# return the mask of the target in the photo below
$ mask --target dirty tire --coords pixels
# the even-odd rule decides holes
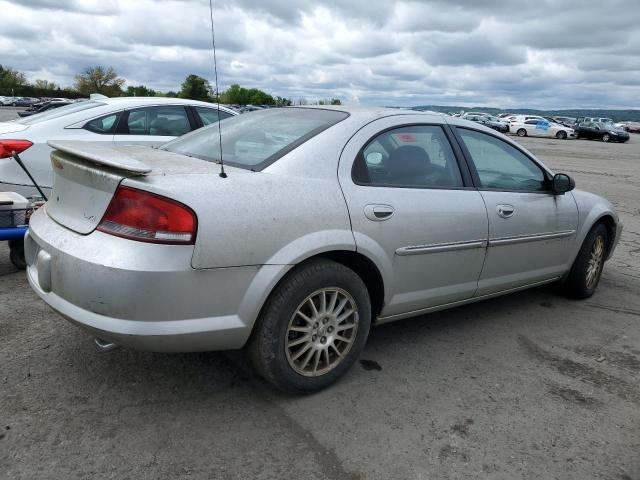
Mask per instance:
[[[517,133],[518,136],[522,137],[526,137],[527,135],[527,131],[525,129],[521,128],[522,129],[518,129],[516,133]]]
[[[593,295],[598,285],[602,272],[606,255],[608,240],[608,235],[606,227],[602,223],[598,223],[592,227],[587,235],[573,264],[569,274],[564,284],[565,293],[572,298],[583,299],[587,298]],[[591,283],[589,281],[590,263],[594,254],[597,242],[601,242],[604,249],[598,262],[596,274]]]
[[[352,270],[338,263],[324,259],[317,259],[294,268],[272,293],[261,313],[247,346],[248,352],[254,366],[265,379],[282,390],[294,393],[309,393],[323,389],[335,382],[351,367],[362,351],[368,335],[371,321],[371,303],[367,288],[360,277]],[[353,340],[343,357],[326,373],[315,376],[306,376],[296,371],[290,363],[287,346],[291,336],[290,325],[294,314],[309,296],[320,290],[337,288],[348,294],[355,303],[357,314],[354,322],[357,326],[353,335]]]
[[[10,260],[15,267],[20,270],[26,270],[26,263],[24,251],[24,244],[22,239],[19,240],[11,240],[7,243],[9,243],[10,253]]]

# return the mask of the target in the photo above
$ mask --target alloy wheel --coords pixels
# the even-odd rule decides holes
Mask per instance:
[[[590,289],[594,288],[599,278],[602,268],[604,256],[604,240],[602,236],[597,236],[592,247],[587,267],[586,286]]]
[[[344,358],[351,348],[355,340],[358,326],[358,309],[354,298],[346,291],[337,287],[328,287],[316,291],[307,296],[300,304],[291,317],[286,334],[285,350],[289,365],[299,374],[313,377],[323,375],[334,369]]]

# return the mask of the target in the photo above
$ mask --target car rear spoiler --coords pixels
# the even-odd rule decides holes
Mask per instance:
[[[52,140],[47,142],[50,147],[65,153],[76,156],[94,163],[116,169],[125,171],[134,176],[143,176],[148,174],[153,170],[150,166],[128,155],[125,151],[114,146],[108,146],[103,143],[82,141],[62,140]]]

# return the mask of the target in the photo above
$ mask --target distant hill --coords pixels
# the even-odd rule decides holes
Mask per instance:
[[[412,107],[419,110],[427,110],[450,113],[457,113],[461,111],[476,111],[489,113],[493,115],[497,115],[501,113],[518,113],[545,116],[559,116],[576,117],[583,116],[612,118],[614,122],[627,121],[635,121],[640,122],[640,110],[629,109],[625,110],[601,109],[574,109],[552,110],[541,110],[522,108],[504,109],[485,107],[475,107],[445,106],[428,105]]]

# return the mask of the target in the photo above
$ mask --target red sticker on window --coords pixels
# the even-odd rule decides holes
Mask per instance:
[[[410,142],[414,142],[417,140],[416,139],[415,135],[411,134],[397,134],[397,138],[399,141],[408,143]]]

